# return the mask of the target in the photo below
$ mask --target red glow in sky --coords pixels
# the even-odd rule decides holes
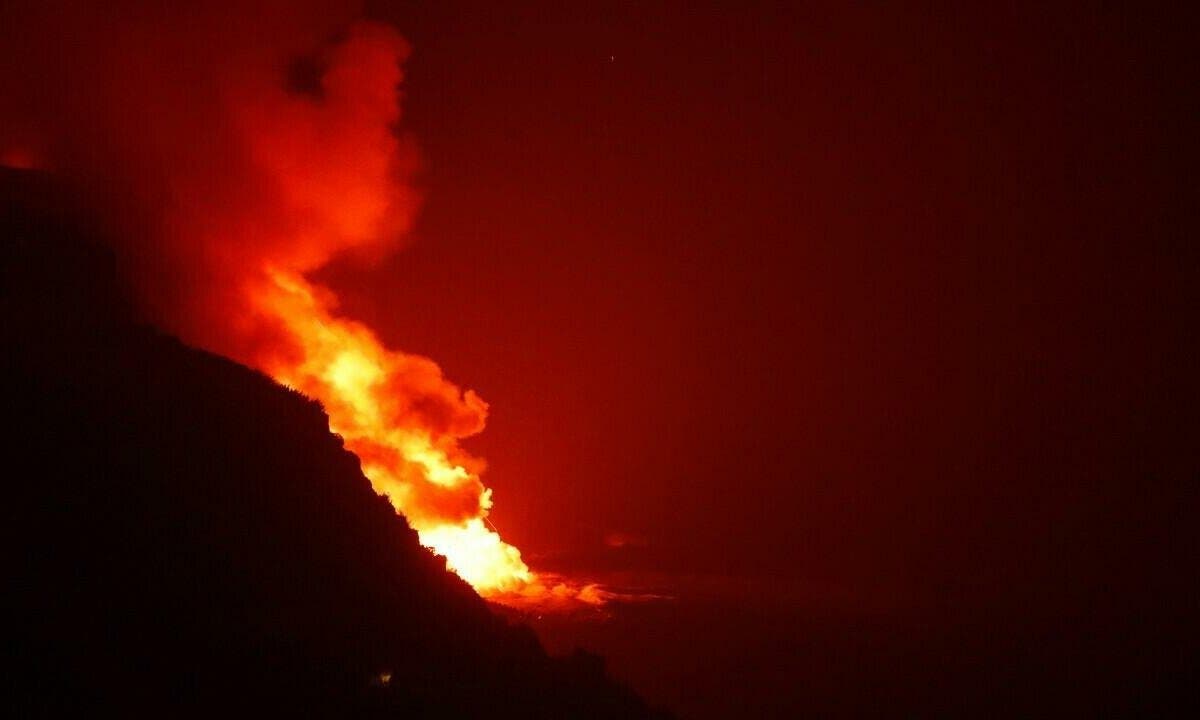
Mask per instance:
[[[300,247],[287,279],[317,296],[319,326],[334,312],[369,327],[374,345],[437,360],[433,449],[468,474],[470,518],[479,521],[481,471],[497,500],[487,519],[533,568],[612,580],[628,590],[675,596],[671,609],[641,607],[600,630],[556,629],[565,648],[581,633],[664,701],[713,718],[751,710],[788,717],[867,695],[837,673],[885,645],[906,661],[919,656],[927,628],[945,638],[1044,638],[1088,609],[1098,626],[1153,597],[1179,598],[1177,573],[1136,534],[1151,527],[1168,548],[1197,465],[1194,197],[1192,35],[1185,25],[1144,13],[1074,7],[752,6],[704,7],[464,3],[379,3],[366,10],[410,41],[398,135],[341,134],[304,112],[339,37],[355,13],[317,6],[285,14],[275,2],[236,23],[201,12],[194,26],[134,44],[144,27],[99,33],[103,75],[2,79],[0,98],[28,97],[35,114],[67,119],[104,106],[58,153],[97,195],[119,197],[114,215],[133,238],[157,238],[162,223],[204,236],[225,228],[208,210],[231,213],[246,242],[127,247],[152,317],[190,340],[247,360],[279,340],[264,326],[230,337],[230,258],[275,258],[297,219],[222,126],[225,90],[275,102],[244,102],[243,120],[270,128],[255,152],[299,161],[289,192],[313,206],[334,195],[347,216],[318,213],[317,225],[339,227],[339,242]],[[43,64],[78,45],[8,38],[17,55]],[[92,38],[104,15],[56,18],[64,38]],[[194,61],[172,69],[150,61],[180,43]],[[356,182],[394,183],[383,210]],[[352,219],[366,215],[388,228],[367,243]],[[209,200],[162,210],[164,189]],[[290,149],[329,137],[351,137],[348,147],[317,142],[311,156]],[[142,89],[163,100],[153,113],[129,100]],[[897,687],[930,687],[930,678],[891,673]],[[784,707],[802,674],[810,703]],[[270,57],[304,57],[308,64],[262,63],[260,37]],[[303,172],[335,170],[332,191]],[[991,645],[996,668],[1024,667]],[[281,111],[296,111],[288,132],[273,132]],[[1063,641],[1061,656],[1099,658]],[[199,286],[219,293],[191,306]]]

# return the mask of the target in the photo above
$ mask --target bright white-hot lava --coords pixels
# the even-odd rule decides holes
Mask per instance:
[[[521,559],[519,550],[503,542],[483,521],[492,502],[475,469],[481,463],[460,450],[456,441],[483,428],[487,405],[472,392],[464,392],[444,379],[439,368],[428,359],[385,349],[366,326],[332,316],[305,280],[273,270],[266,283],[250,290],[248,300],[260,313],[281,322],[293,346],[283,354],[264,353],[256,362],[277,380],[321,401],[330,417],[331,430],[343,437],[346,447],[360,458],[363,470],[372,483],[416,529],[423,544],[446,557],[448,566],[484,595],[536,590],[536,577]]]

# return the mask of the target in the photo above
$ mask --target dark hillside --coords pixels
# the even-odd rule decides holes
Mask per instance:
[[[551,660],[528,629],[502,620],[418,543],[415,535],[361,475],[357,461],[329,431],[321,407],[249,369],[183,345],[133,321],[119,297],[112,258],[64,203],[60,192],[35,175],[5,171],[0,180],[0,305],[6,340],[2,376],[6,420],[5,521],[10,614],[8,716],[21,717],[84,708],[116,710],[123,716],[240,715],[323,717],[641,717],[653,714],[630,692],[607,679],[600,659],[584,655]]]

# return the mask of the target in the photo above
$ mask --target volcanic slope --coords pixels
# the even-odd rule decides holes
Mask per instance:
[[[319,405],[245,367],[184,345],[136,321],[121,298],[113,257],[45,177],[0,169],[0,310],[6,338],[2,378],[6,424],[5,517],[9,610],[7,714],[26,717],[83,709],[109,709],[127,716],[193,716],[255,712],[268,717],[660,717],[630,691],[609,679],[599,658],[581,652],[565,658],[549,658],[530,629],[499,618],[474,592],[417,542],[417,536],[363,477],[356,458],[344,449]]]

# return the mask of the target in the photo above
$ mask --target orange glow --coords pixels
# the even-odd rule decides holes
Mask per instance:
[[[457,446],[457,439],[482,429],[487,405],[471,391],[464,393],[443,378],[440,369],[428,359],[385,349],[367,327],[333,316],[313,287],[303,278],[276,270],[267,272],[267,282],[248,288],[247,301],[255,312],[280,323],[300,352],[267,352],[254,359],[257,365],[281,382],[321,401],[329,416],[331,429],[343,438],[346,448],[358,456],[373,487],[407,518],[424,545],[446,558],[447,566],[486,597],[508,605],[546,608],[577,603],[599,605],[609,598],[597,585],[579,586],[561,578],[543,577],[527,568],[518,549],[504,542],[485,522],[492,496],[473,469],[482,464]],[[430,414],[418,406],[435,398],[446,405],[441,412]],[[461,414],[441,428],[447,410]]]
[[[410,182],[418,165],[416,148],[400,130],[400,87],[408,45],[390,26],[360,21],[331,32],[321,14],[281,24],[280,13],[247,16],[261,25],[232,28],[223,13],[206,22],[157,28],[153,15],[114,28],[112,53],[101,55],[96,76],[78,80],[86,92],[66,93],[68,99],[96,109],[94,123],[69,123],[64,129],[87,131],[46,146],[61,154],[43,158],[24,137],[0,137],[0,165],[52,167],[92,179],[127,170],[130,176],[95,191],[121,197],[113,217],[114,237],[125,238],[124,265],[147,319],[189,342],[246,364],[322,403],[331,429],[359,459],[364,474],[447,566],[489,599],[518,605],[599,604],[603,592],[534,573],[487,521],[493,497],[480,478],[485,463],[460,448],[460,441],[483,430],[488,406],[479,396],[448,381],[432,359],[387,348],[370,328],[338,314],[335,294],[312,280],[313,274],[342,253],[374,258],[405,241],[420,201]],[[293,84],[287,71],[298,60],[308,60],[318,77]],[[94,162],[102,171],[79,171]]]
[[[305,279],[279,271],[268,272],[269,283],[251,288],[248,299],[255,311],[280,322],[301,353],[269,353],[257,358],[257,364],[279,381],[321,401],[329,415],[331,429],[342,437],[348,450],[360,457],[364,474],[418,532],[421,542],[446,558],[448,566],[483,594],[519,591],[536,582],[536,577],[521,559],[520,553],[483,524],[491,504],[490,493],[470,467],[481,464],[457,447],[456,439],[482,429],[487,405],[470,391],[465,394],[442,377],[440,369],[428,359],[387,350],[365,326],[332,316]],[[416,404],[430,401],[432,393],[452,411],[463,414],[449,428],[437,428]]]
[[[196,231],[193,219],[184,217],[173,225],[201,235],[185,239],[185,247],[203,247],[225,275],[191,313],[206,320],[184,325],[184,335],[265,372],[280,382],[322,402],[333,430],[359,459],[365,476],[418,533],[421,543],[446,559],[447,566],[487,598],[510,605],[548,607],[569,603],[601,604],[605,591],[539,575],[526,566],[518,549],[504,542],[485,521],[493,499],[479,477],[484,463],[459,447],[459,440],[483,430],[488,405],[473,392],[450,383],[431,359],[386,348],[369,327],[337,315],[335,296],[306,277],[339,252],[387,241],[406,231],[415,204],[396,176],[406,167],[406,149],[392,129],[399,118],[396,88],[401,78],[400,61],[407,51],[402,40],[387,28],[363,23],[330,52],[319,99],[256,88],[253,97],[230,95],[230,109],[256,171],[276,193],[271,204],[205,221],[214,225]]]

